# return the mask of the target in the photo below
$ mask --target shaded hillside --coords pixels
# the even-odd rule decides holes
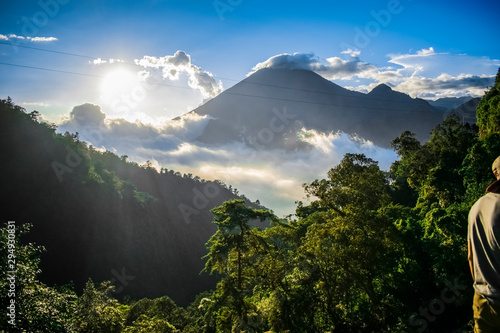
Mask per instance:
[[[302,127],[327,132],[341,131],[367,139],[382,147],[390,147],[390,141],[404,130],[409,130],[417,134],[418,138],[425,141],[429,139],[430,130],[443,120],[443,113],[434,108],[425,100],[412,98],[407,95],[394,91],[386,85],[380,85],[368,94],[351,91],[341,87],[313,72],[305,70],[262,69],[193,111],[201,115],[210,115],[212,119],[198,140],[205,143],[226,143],[232,141],[242,141],[254,146],[263,142],[266,148],[277,147],[292,149],[304,147],[304,143],[297,140],[296,134]]]
[[[90,276],[95,280],[111,280],[122,294],[138,297],[155,297],[167,294],[181,304],[185,304],[199,292],[215,286],[216,278],[198,275],[205,263],[200,258],[206,254],[205,243],[215,231],[210,209],[237,197],[219,182],[209,182],[165,170],[160,173],[150,167],[131,163],[109,152],[102,153],[78,140],[78,135],[57,135],[55,127],[37,122],[38,112],[26,114],[23,109],[3,99],[0,103],[0,149],[2,153],[1,194],[3,201],[1,216],[3,221],[14,220],[19,225],[30,222],[34,225],[30,240],[45,246],[47,251],[42,257],[42,280],[50,284],[74,281],[77,289],[81,289]]]

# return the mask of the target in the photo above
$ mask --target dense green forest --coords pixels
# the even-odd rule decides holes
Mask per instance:
[[[473,289],[467,259],[467,216],[470,208],[494,179],[491,170],[491,163],[500,153],[500,70],[495,85],[485,94],[477,110],[478,126],[465,124],[456,116],[448,117],[432,131],[430,140],[422,145],[411,132],[404,132],[391,143],[399,157],[388,172],[380,170],[376,161],[359,154],[346,154],[340,164],[331,169],[325,178],[304,185],[304,190],[312,198],[310,203],[297,202],[296,214],[285,219],[278,219],[268,210],[251,206],[243,199],[228,200],[212,209],[214,232],[206,245],[204,275],[214,275],[218,280],[215,289],[204,291],[188,306],[180,307],[167,296],[151,299],[116,298],[116,288],[108,281],[87,281],[82,292],[76,292],[72,285],[50,286],[40,281],[40,257],[44,248],[24,240],[30,235],[30,224],[18,225],[14,236],[9,236],[9,225],[2,229],[0,254],[1,272],[8,272],[9,239],[14,237],[17,269],[15,281],[15,327],[3,319],[0,328],[12,332],[216,332],[471,332]],[[148,206],[149,194],[108,175],[106,179],[96,170],[97,182],[114,183],[114,192],[124,197],[129,196],[131,204]],[[5,312],[10,303],[9,291],[12,287],[8,275],[3,274],[0,281],[0,303]],[[260,220],[269,222],[268,228],[257,227]],[[12,109],[17,108],[9,101],[1,101]],[[35,123],[35,115],[27,114]],[[78,141],[74,136],[69,145]]]

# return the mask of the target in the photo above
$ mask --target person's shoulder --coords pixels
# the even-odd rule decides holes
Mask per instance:
[[[475,202],[471,209],[471,213],[476,210],[485,205],[489,206],[492,205],[500,205],[500,193],[487,192],[480,198]]]
[[[500,193],[487,192],[480,198],[476,201],[476,204],[483,202],[487,202],[496,201],[500,200]]]
[[[500,202],[500,195],[495,193],[489,192],[487,192],[475,202],[471,208],[469,213],[469,217],[477,213],[481,206],[486,205],[492,202],[493,201],[499,200]]]
[[[500,193],[491,192],[487,192],[484,196],[479,199],[482,200],[480,199],[486,200],[500,200]]]

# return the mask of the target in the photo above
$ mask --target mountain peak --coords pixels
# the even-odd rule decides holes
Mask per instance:
[[[429,104],[425,101],[417,98],[415,99],[408,95],[404,93],[393,90],[389,85],[382,83],[375,87],[371,92],[366,95],[372,98],[389,99],[393,101],[406,102],[415,101],[413,102]]]
[[[391,92],[393,91],[391,87],[386,84],[382,83],[375,87],[369,94],[376,93],[387,92]]]
[[[263,68],[248,76],[248,77],[235,86],[242,86],[250,84],[260,85],[266,89],[274,85],[278,88],[304,90],[327,91],[330,92],[332,89],[343,90],[343,88],[311,70],[303,69],[271,68]]]

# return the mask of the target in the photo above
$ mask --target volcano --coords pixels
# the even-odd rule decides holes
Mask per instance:
[[[200,115],[207,115],[212,119],[197,140],[207,144],[220,144],[235,141],[241,141],[254,146],[258,145],[267,148],[301,149],[307,145],[297,138],[297,134],[302,128],[324,132],[336,132],[341,131],[368,140],[381,147],[389,147],[392,140],[406,130],[414,132],[419,140],[427,141],[433,128],[443,120],[443,112],[432,106],[425,100],[411,97],[405,94],[392,90],[389,86],[382,84],[376,87],[368,94],[348,90],[311,71],[294,69],[267,69],[261,69],[196,109],[192,111]]]

